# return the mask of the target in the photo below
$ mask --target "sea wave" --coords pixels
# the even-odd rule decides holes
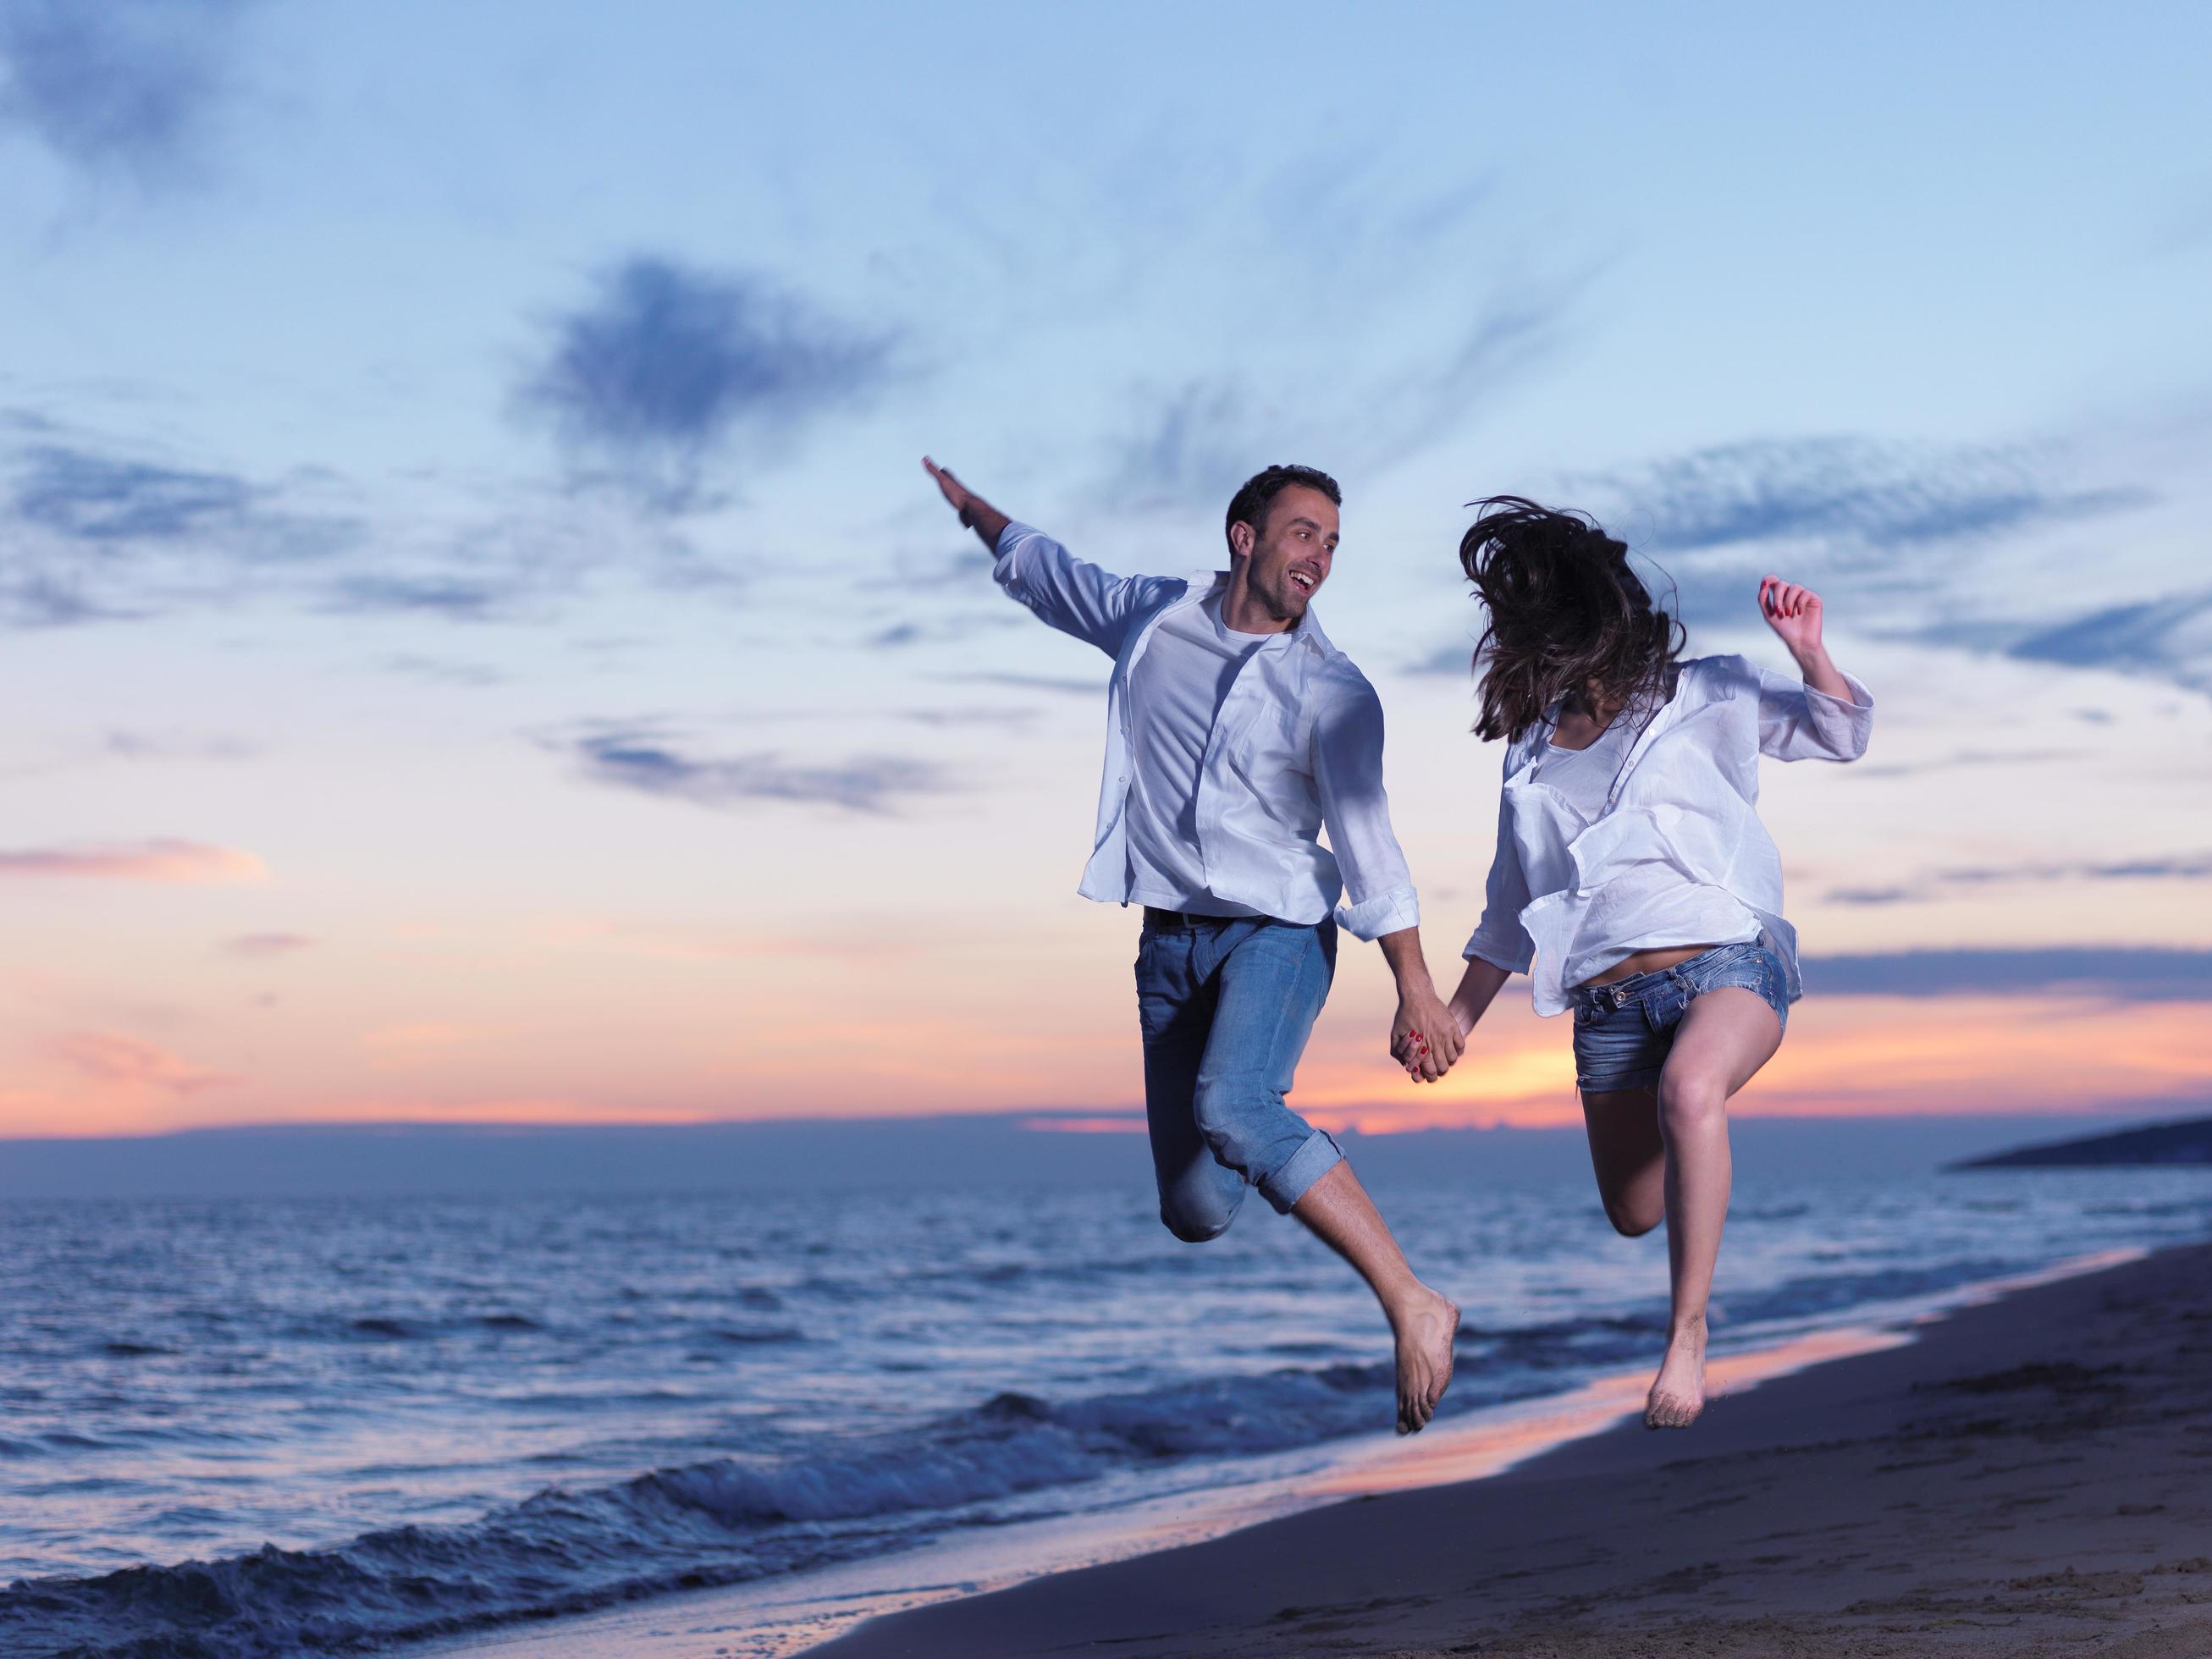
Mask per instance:
[[[222,1559],[126,1569],[96,1577],[21,1580],[0,1593],[0,1652],[65,1652],[78,1659],[251,1659],[445,1633],[514,1620],[572,1613],[672,1589],[726,1583],[890,1549],[930,1524],[975,1520],[991,1502],[1093,1480],[1118,1469],[1197,1458],[1250,1455],[1382,1428],[1391,1418],[1392,1370],[1388,1361],[1189,1380],[1149,1389],[1057,1401],[1009,1391],[915,1431],[783,1458],[728,1457],[653,1470],[622,1482],[579,1490],[555,1487],[461,1525],[387,1528],[322,1550],[264,1548]],[[1502,1395],[1498,1387],[1470,1389],[1452,1402],[1462,1409]],[[1515,1393],[1542,1392],[1547,1386],[1525,1368]],[[1499,1351],[1498,1337],[1477,1334],[1469,1352]],[[1546,1327],[1528,1334],[1540,1346],[1560,1334]]]

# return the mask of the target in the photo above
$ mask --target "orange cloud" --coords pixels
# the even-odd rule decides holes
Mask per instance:
[[[131,842],[0,851],[0,875],[84,878],[144,881],[170,884],[198,884],[258,882],[269,874],[260,858],[239,849],[173,839],[157,838]]]
[[[229,954],[250,959],[263,959],[280,957],[309,948],[315,942],[304,936],[285,933],[258,933],[235,936],[225,941],[223,948]]]
[[[56,1057],[94,1082],[131,1089],[154,1089],[184,1097],[234,1082],[234,1079],[199,1066],[156,1045],[121,1033],[85,1032],[57,1037],[49,1046]]]

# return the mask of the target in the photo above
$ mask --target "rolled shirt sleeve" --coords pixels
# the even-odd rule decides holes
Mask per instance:
[[[1419,925],[1418,896],[1390,822],[1382,774],[1384,726],[1381,701],[1364,676],[1346,664],[1338,672],[1316,714],[1313,752],[1315,781],[1329,843],[1344,881],[1346,901],[1335,914],[1339,925],[1358,939],[1370,940]]]
[[[1047,623],[1117,658],[1133,618],[1157,604],[1164,587],[1181,586],[1182,577],[1119,576],[1073,556],[1064,545],[1028,526],[1010,520],[998,540],[994,576],[1007,593]]]
[[[1485,908],[1476,929],[1462,951],[1463,958],[1480,958],[1510,973],[1527,973],[1534,959],[1534,944],[1520,917],[1531,901],[1506,800],[1501,796],[1496,849],[1486,884]]]
[[[1760,753],[1784,761],[1808,758],[1850,761],[1864,754],[1870,737],[1874,706],[1871,693],[1863,682],[1845,672],[1843,676],[1851,696],[1849,702],[1819,690],[1801,681],[1762,667],[1755,667]]]

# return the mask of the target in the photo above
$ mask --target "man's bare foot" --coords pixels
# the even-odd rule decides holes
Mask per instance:
[[[1422,1285],[1409,1297],[1401,1310],[1392,1310],[1392,1324],[1396,1344],[1397,1431],[1401,1434],[1416,1433],[1430,1421],[1451,1379],[1461,1310],[1446,1297]]]
[[[1670,1338],[1667,1354],[1649,1395],[1644,1419],[1646,1428],[1686,1428],[1698,1417],[1705,1405],[1704,1366],[1707,1329],[1702,1315],[1677,1325]]]

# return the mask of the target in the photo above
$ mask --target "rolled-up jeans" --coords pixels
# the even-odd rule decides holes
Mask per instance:
[[[1164,1223],[1180,1238],[1196,1243],[1218,1237],[1230,1225],[1249,1186],[1256,1188],[1277,1212],[1285,1212],[1343,1155],[1332,1137],[1308,1124],[1284,1103],[1300,1057],[1334,978],[1336,923],[1299,925],[1264,918],[1220,918],[1149,911],[1134,968],[1145,1054],[1147,1120]]]

